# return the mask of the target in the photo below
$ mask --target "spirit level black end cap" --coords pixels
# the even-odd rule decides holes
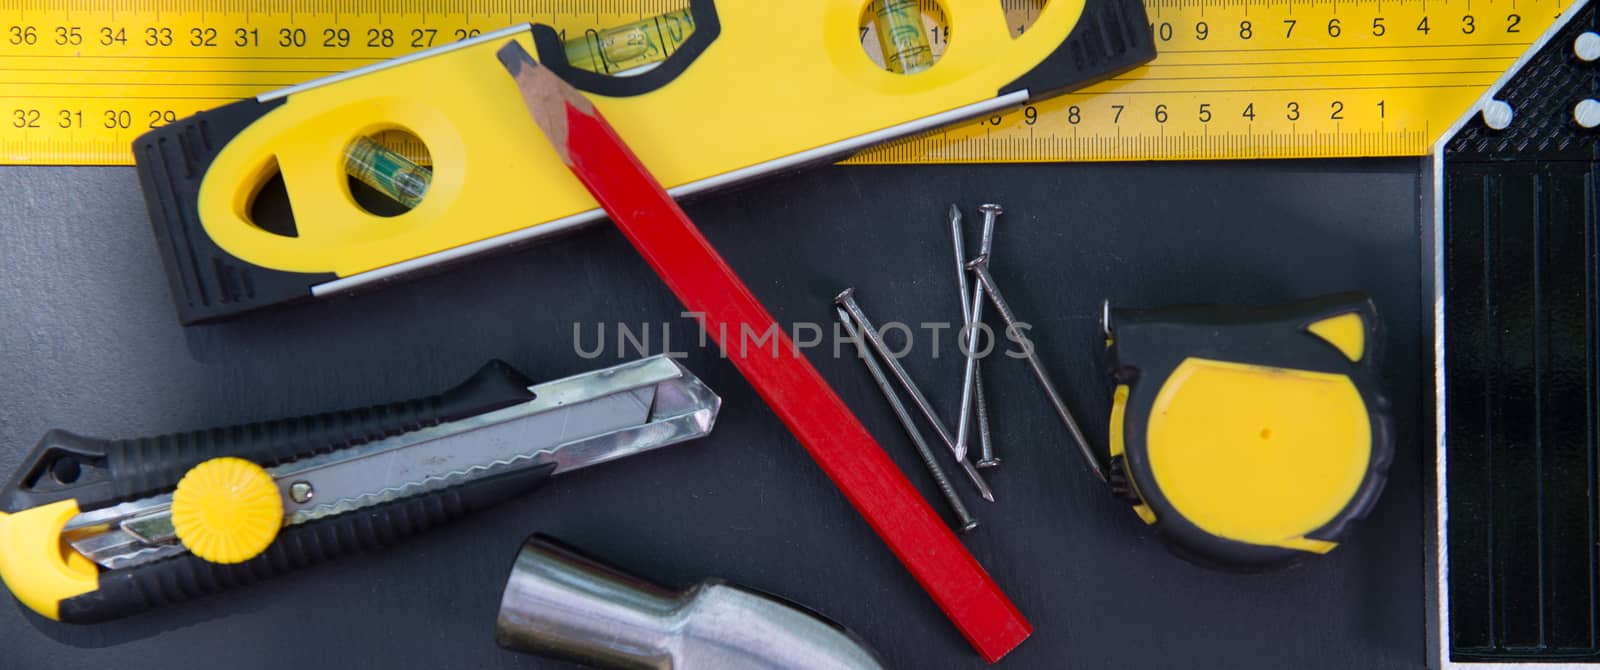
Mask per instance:
[[[198,195],[208,167],[219,152],[240,131],[282,103],[282,98],[265,102],[250,98],[185,118],[143,134],[132,144],[136,167],[158,245],[181,322],[185,325],[232,316],[275,303],[310,298],[312,286],[334,279],[332,274],[306,274],[267,269],[243,261],[220,248],[207,234],[198,214]]]
[[[1001,95],[1020,90],[1027,90],[1031,99],[1046,97],[1068,89],[1075,89],[1115,75],[1155,59],[1156,53],[1153,36],[1142,0],[1087,0],[1076,26],[1058,48],[1030,71],[1000,90]]]

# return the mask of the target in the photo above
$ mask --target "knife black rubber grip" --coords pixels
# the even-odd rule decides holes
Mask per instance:
[[[62,500],[75,498],[80,510],[87,511],[172,489],[191,467],[215,457],[231,456],[246,459],[264,467],[498,409],[532,399],[531,380],[501,360],[493,360],[461,384],[435,396],[356,409],[144,438],[110,440],[85,437],[61,430],[51,430],[40,441],[0,492],[0,511],[11,513]]]
[[[446,489],[283,529],[265,552],[243,563],[228,565],[210,563],[190,553],[127,569],[101,572],[97,590],[60,601],[60,621],[81,624],[104,622],[253,583],[341,556],[389,547],[409,536],[537,488],[553,471],[556,464],[552,463],[497,475]]]

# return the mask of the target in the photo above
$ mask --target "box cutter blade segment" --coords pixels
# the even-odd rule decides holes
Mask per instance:
[[[721,400],[688,372],[669,359],[659,356],[529,387],[534,399],[490,412],[266,468],[282,498],[285,526],[296,525],[458,485],[513,470],[551,464],[555,475],[701,436],[711,431]],[[110,571],[127,568],[187,552],[173,528],[171,492],[76,515],[62,533],[74,550]]]

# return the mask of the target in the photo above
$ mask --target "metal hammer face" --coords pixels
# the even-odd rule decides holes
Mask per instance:
[[[496,640],[502,648],[610,668],[705,668],[882,670],[881,660],[852,633],[814,613],[781,599],[710,578],[677,593],[657,586],[583,556],[549,538],[537,534],[527,540],[516,557],[496,621]]]

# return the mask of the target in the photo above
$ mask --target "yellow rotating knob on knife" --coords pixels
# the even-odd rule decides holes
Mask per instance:
[[[270,475],[258,465],[239,458],[223,457],[203,462],[188,471],[174,490],[171,506],[171,516],[176,536],[195,555],[210,562],[226,564],[239,563],[255,557],[270,545],[283,525],[284,516],[280,494]]]

